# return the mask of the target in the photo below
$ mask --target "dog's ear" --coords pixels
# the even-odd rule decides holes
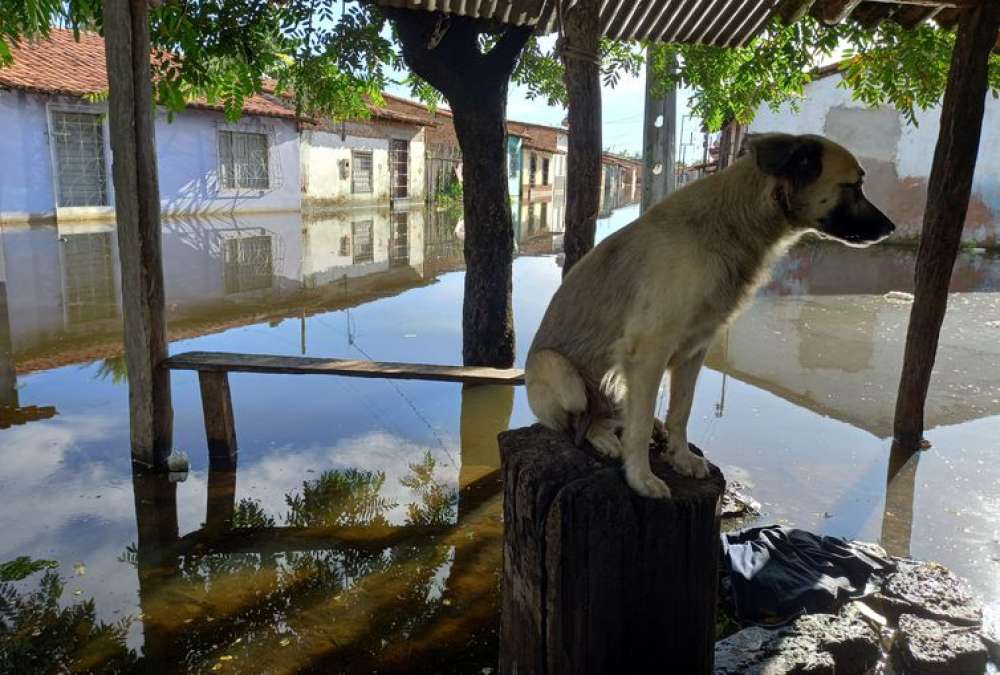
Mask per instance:
[[[752,134],[747,136],[746,143],[757,166],[761,171],[769,175],[790,180],[794,187],[799,188],[816,180],[822,174],[822,144],[814,137],[800,136],[778,133]]]

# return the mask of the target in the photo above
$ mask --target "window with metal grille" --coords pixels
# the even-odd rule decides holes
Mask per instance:
[[[542,160],[542,185],[549,185],[549,178],[550,160],[547,158]]]
[[[374,239],[373,232],[374,220],[352,221],[352,238],[353,242],[352,253],[352,260],[353,264],[371,263],[374,259]]]
[[[535,185],[537,166],[537,155],[533,152],[530,157],[529,172],[529,186],[533,186]]]
[[[404,198],[408,197],[409,141],[398,139],[390,139],[390,163],[392,174],[392,198]]]
[[[408,213],[404,212],[392,213],[390,222],[389,243],[389,261],[390,267],[397,267],[409,265],[408,225]]]
[[[268,134],[251,132],[220,130],[218,134],[220,184],[225,189],[268,189],[270,185]]]
[[[229,238],[224,240],[224,288],[226,293],[237,293],[271,288],[273,280],[273,259],[272,236],[268,234],[254,235]]]
[[[352,155],[351,182],[351,189],[352,193],[358,194],[373,193],[373,160],[371,151],[365,151],[353,150]]]
[[[64,207],[107,206],[108,202],[107,177],[104,144],[103,123],[100,115],[95,113],[60,111],[51,111],[51,126],[54,148],[57,189],[57,206]]]
[[[114,260],[112,236],[110,232],[80,234],[65,234],[61,237],[63,274],[67,324],[76,324],[116,317],[118,312],[114,273]]]

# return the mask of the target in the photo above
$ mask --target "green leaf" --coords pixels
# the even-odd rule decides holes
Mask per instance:
[[[0,565],[0,582],[19,581],[39,571],[58,568],[58,562],[44,559],[34,560],[27,556],[21,556]]]

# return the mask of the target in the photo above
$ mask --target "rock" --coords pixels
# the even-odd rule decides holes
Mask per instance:
[[[727,482],[721,503],[721,515],[722,519],[732,518],[753,517],[759,515],[761,508],[760,503],[748,495],[746,486],[738,481]]]
[[[893,646],[893,656],[899,669],[909,675],[983,675],[987,663],[987,649],[972,627],[959,627],[946,622],[918,617],[910,614],[900,616],[897,636]]]
[[[720,675],[802,675],[861,675],[870,671],[877,663],[881,655],[878,634],[858,613],[843,612],[839,615],[819,614],[802,616],[787,626],[776,629],[768,629],[756,626],[745,629],[717,643],[715,658],[715,674]]]
[[[988,611],[984,612],[983,624],[980,632],[980,636],[988,651],[992,660],[1000,666],[1000,607],[995,606],[991,606]]]
[[[911,614],[926,618],[946,621],[958,625],[972,626],[979,625],[982,620],[982,606],[973,596],[964,582],[942,565],[931,562],[902,565],[898,571],[888,575],[877,598],[882,604],[883,613],[894,623],[901,614]]]

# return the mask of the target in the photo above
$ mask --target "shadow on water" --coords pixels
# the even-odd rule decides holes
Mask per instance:
[[[183,484],[133,470],[128,461],[127,376],[121,354],[115,231],[111,225],[3,226],[3,286],[0,301],[0,487],[6,499],[0,562],[30,557],[53,563],[0,585],[0,672],[47,672],[31,654],[77,670],[111,668],[169,672],[479,672],[496,666],[502,548],[498,432],[533,421],[522,391],[507,387],[239,374],[231,378],[240,454],[237,462],[208,461],[197,378],[174,373],[175,442],[191,456],[191,473]],[[883,296],[889,291],[906,291],[912,277],[913,251],[885,248],[858,251],[829,246],[802,246],[781,261],[771,283],[714,349],[698,386],[689,436],[734,478],[747,479],[767,518],[839,536],[880,539],[892,553],[939,559],[966,576],[986,599],[1000,597],[1000,500],[992,487],[1000,477],[991,458],[1000,431],[1000,349],[992,321],[1000,318],[1000,260],[980,255],[961,254],[927,413],[933,449],[907,461],[890,452],[888,435],[909,305]],[[458,214],[432,210],[353,209],[326,213],[207,217],[165,223],[164,243],[172,352],[200,349],[450,363],[460,361],[463,227]],[[561,275],[558,203],[540,200],[516,208],[515,315],[520,362]],[[600,238],[638,215],[630,205],[597,222]]]

